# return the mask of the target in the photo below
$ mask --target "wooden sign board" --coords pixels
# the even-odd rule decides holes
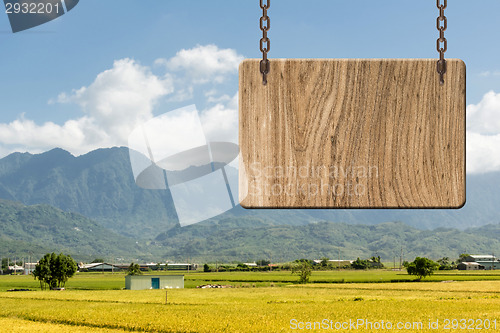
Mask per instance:
[[[334,60],[273,60],[267,86],[263,86],[259,68],[259,60],[245,60],[240,66],[239,114],[240,118],[239,135],[241,153],[239,184],[240,204],[246,208],[459,208],[465,204],[465,151],[466,69],[462,60],[447,60],[448,67],[444,85],[440,85],[435,60],[398,59],[394,60]]]

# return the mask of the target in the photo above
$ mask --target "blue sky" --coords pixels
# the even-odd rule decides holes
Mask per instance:
[[[114,68],[115,60],[130,59],[139,71],[147,71],[146,77],[153,86],[155,79],[164,80],[173,72],[172,87],[151,96],[151,113],[156,115],[174,108],[196,103],[203,110],[213,108],[220,96],[221,110],[230,110],[238,89],[235,61],[244,57],[259,58],[258,43],[260,36],[258,21],[261,11],[257,0],[186,0],[182,1],[160,0],[82,0],[74,10],[54,21],[28,31],[15,34],[11,33],[7,15],[0,15],[0,34],[2,49],[0,68],[3,79],[0,83],[1,104],[0,127],[6,134],[0,133],[0,154],[4,155],[15,150],[41,151],[50,148],[50,139],[47,144],[32,145],[33,140],[22,140],[23,131],[50,132],[50,128],[40,129],[47,121],[62,126],[67,122],[91,114],[85,96],[75,95],[74,90],[92,86],[99,74]],[[320,0],[305,1],[289,0],[272,0],[270,13],[272,50],[270,56],[276,58],[436,58],[436,19],[438,11],[434,0],[418,1],[374,0],[344,1]],[[500,95],[493,95],[486,102],[483,98],[490,90],[500,94],[500,44],[498,43],[500,0],[483,0],[480,5],[474,2],[462,0],[451,0],[447,9],[448,23],[447,35],[449,46],[447,57],[463,59],[467,65],[467,92],[468,104],[474,104],[477,120],[494,116],[500,103]],[[221,80],[199,83],[187,82],[188,72],[192,74],[190,80],[196,80],[193,69],[183,65],[166,67],[161,64],[168,64],[182,48],[188,50],[214,44],[218,50],[233,50],[226,72],[220,65],[217,72],[208,72],[215,76],[222,72]],[[478,145],[488,138],[488,154],[495,155],[492,147],[500,142],[500,126],[488,129],[476,121],[472,130],[482,138],[477,138]],[[183,90],[190,90],[190,96],[183,98],[173,98]],[[489,162],[500,170],[500,159]],[[101,89],[105,82],[101,82],[94,90]],[[21,128],[27,121],[33,126]],[[214,101],[208,102],[209,94]],[[218,59],[225,59],[223,54]]]

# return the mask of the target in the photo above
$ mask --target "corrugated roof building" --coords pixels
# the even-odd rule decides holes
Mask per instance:
[[[160,289],[180,289],[184,288],[184,275],[127,275],[125,278],[125,289],[132,290]]]

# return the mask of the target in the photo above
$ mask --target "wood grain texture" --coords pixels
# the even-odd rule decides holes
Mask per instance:
[[[240,204],[246,208],[459,208],[465,204],[465,109],[466,69],[462,60],[450,59],[444,85],[440,86],[435,60],[406,59],[286,60],[273,60],[267,86],[263,86],[259,68],[259,60],[244,60],[240,66],[239,107],[240,172],[239,189]]]

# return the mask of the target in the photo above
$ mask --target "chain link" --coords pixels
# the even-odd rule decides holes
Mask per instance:
[[[266,85],[267,83],[267,76],[270,71],[270,62],[268,58],[267,59],[267,54],[270,50],[270,40],[267,34],[270,28],[270,19],[267,12],[270,6],[270,0],[260,0],[260,6],[263,10],[263,14],[260,20],[260,28],[263,32],[263,36],[260,41],[260,50],[263,54],[263,58],[260,63],[260,71],[263,77],[263,84]]]
[[[442,0],[437,0],[437,7],[439,10],[439,16],[437,19],[437,28],[439,32],[439,37],[437,40],[437,50],[439,53],[439,59],[437,62],[437,71],[440,76],[440,84],[444,85],[444,76],[447,71],[447,63],[445,59],[445,53],[447,50],[447,40],[445,37],[445,32],[447,29],[447,18],[445,15],[445,10],[447,7],[447,0]],[[267,12],[270,7],[270,0],[260,0],[260,6],[263,11],[263,15],[260,19],[260,28],[263,32],[263,36],[260,40],[260,50],[263,54],[263,58],[260,63],[260,71],[263,77],[263,84],[267,85],[267,76],[270,71],[270,62],[267,55],[270,50],[270,40],[268,36],[268,32],[270,29],[270,19]]]
[[[447,0],[444,0],[444,4],[441,4],[441,0],[437,0],[437,7],[440,13],[437,19],[437,28],[440,34],[437,40],[437,49],[440,57],[437,63],[437,71],[440,76],[440,84],[443,85],[444,83],[444,75],[447,70],[447,63],[444,56],[447,49],[447,40],[445,37],[445,32],[447,29],[447,18],[445,15],[445,10],[447,7]]]

